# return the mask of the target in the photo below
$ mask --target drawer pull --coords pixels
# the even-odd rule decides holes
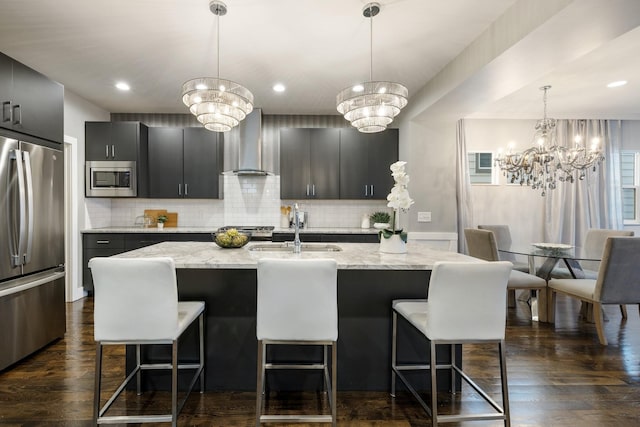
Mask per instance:
[[[111,242],[108,240],[99,240],[95,243],[100,244],[108,244]]]

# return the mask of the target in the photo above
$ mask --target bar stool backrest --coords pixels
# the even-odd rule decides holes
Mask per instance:
[[[177,285],[174,262],[171,258],[162,257],[144,259],[134,258],[94,258],[89,261],[94,283],[94,337],[96,341],[170,341],[175,338],[178,328],[178,304]]]
[[[257,276],[257,321],[256,334],[258,340],[307,341],[336,341],[338,336],[337,291],[337,265],[334,259],[262,259],[258,261]]]
[[[428,291],[426,319],[427,337],[431,340],[437,340],[459,342],[469,341],[500,340],[504,339],[506,322],[506,296],[507,282],[513,265],[507,261],[486,263],[452,262],[436,262],[432,271]]]

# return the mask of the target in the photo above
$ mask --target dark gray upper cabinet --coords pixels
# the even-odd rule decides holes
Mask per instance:
[[[155,198],[220,198],[219,190],[220,168],[219,161],[222,157],[219,152],[221,145],[220,134],[208,131],[203,128],[170,128],[150,127],[149,132],[149,147],[148,151],[149,167],[149,196]]]
[[[149,195],[153,198],[176,198],[183,197],[184,192],[183,187],[183,128],[172,128],[150,127],[149,132],[148,161],[149,159]]]
[[[183,171],[185,190],[185,197],[196,198],[219,198],[219,188],[221,167],[222,159],[219,155],[219,151],[222,146],[222,134],[209,131],[203,128],[184,128],[183,152],[184,156]]]
[[[0,121],[0,126],[18,132],[61,143],[63,142],[63,132],[64,90],[63,86],[21,63],[5,55],[0,52],[0,102],[2,106]]]
[[[398,129],[388,129],[383,132],[368,134],[359,132],[354,129],[341,129],[340,146],[340,199],[385,199],[394,183],[389,166],[398,160]]]
[[[332,128],[294,128],[280,130],[280,167],[281,199],[302,199],[306,198],[319,199],[336,199],[340,198],[339,174],[340,130]]]
[[[112,160],[121,161],[138,161],[141,153],[144,153],[146,146],[146,126],[138,122],[85,122],[85,160],[90,161]]]

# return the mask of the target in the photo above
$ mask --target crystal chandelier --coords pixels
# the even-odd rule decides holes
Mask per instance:
[[[596,170],[596,166],[604,160],[599,138],[592,138],[591,146],[587,149],[583,143],[583,137],[579,132],[574,139],[575,146],[571,147],[559,146],[556,140],[556,120],[547,116],[547,91],[552,87],[547,85],[539,88],[545,92],[543,96],[544,108],[544,117],[536,123],[532,147],[520,152],[511,152],[510,148],[506,155],[499,151],[496,157],[495,163],[509,179],[511,183],[525,184],[535,190],[541,190],[541,195],[545,196],[547,191],[557,188],[557,181],[573,183],[577,174],[578,180],[583,180],[588,169]]]
[[[362,133],[371,133],[383,131],[407,104],[408,91],[406,87],[398,83],[383,81],[373,81],[372,71],[373,65],[373,50],[372,46],[373,32],[373,17],[379,13],[381,6],[377,3],[368,3],[363,10],[363,15],[370,19],[370,81],[359,84],[342,90],[337,96],[337,110],[355,127]]]
[[[252,93],[241,85],[232,81],[220,78],[220,32],[219,17],[227,13],[227,6],[220,1],[211,0],[209,4],[210,11],[216,15],[217,35],[217,77],[203,77],[191,79],[182,85],[182,99],[184,104],[188,106],[190,111],[206,129],[218,132],[225,132],[238,125],[253,109],[254,98]]]

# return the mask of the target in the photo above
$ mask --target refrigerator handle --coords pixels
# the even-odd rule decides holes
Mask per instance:
[[[18,180],[19,210],[19,219],[18,246],[16,254],[11,254],[11,261],[12,267],[16,267],[22,265],[23,261],[22,255],[25,251],[25,241],[26,227],[25,218],[26,214],[25,199],[25,188],[23,167],[22,160],[22,153],[18,148],[12,152],[14,153],[11,159],[16,161],[17,176]]]
[[[28,219],[27,223],[28,227],[27,234],[27,245],[26,252],[24,256],[24,264],[27,264],[31,260],[33,244],[34,226],[34,197],[31,162],[29,152],[23,150],[23,154],[25,166],[26,187],[27,205],[27,215]]]

